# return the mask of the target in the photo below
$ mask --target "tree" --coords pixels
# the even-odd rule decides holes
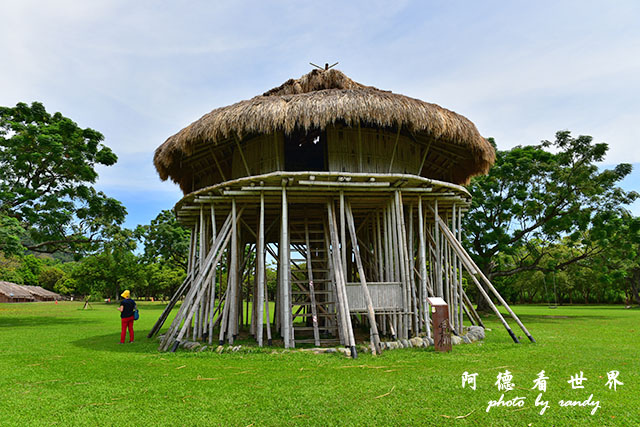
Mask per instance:
[[[146,287],[142,290],[145,296],[166,297],[170,298],[177,290],[184,280],[186,276],[185,270],[179,267],[174,267],[168,264],[153,263],[146,266]]]
[[[120,202],[92,188],[98,176],[94,166],[101,165],[109,166],[116,163],[117,157],[110,149],[102,144],[103,136],[95,130],[81,128],[71,120],[59,113],[49,114],[41,103],[35,102],[30,105],[19,103],[14,108],[0,107],[0,214],[16,219],[25,229],[28,234],[25,245],[29,250],[38,252],[77,251],[102,240],[103,227],[122,223],[127,212]]]
[[[1,252],[8,256],[13,255],[18,255],[24,253],[24,248],[21,242],[26,236],[26,232],[20,224],[19,221],[14,218],[5,215],[0,212],[0,252]]]
[[[135,293],[137,289],[143,289],[146,285],[144,266],[133,252],[136,248],[136,242],[132,231],[115,226],[105,228],[104,234],[105,238],[100,250],[95,254],[85,257],[75,265],[72,275],[78,293],[99,295],[107,297],[118,298],[122,290],[129,289]]]
[[[465,218],[466,242],[476,262],[489,278],[512,275],[525,271],[556,271],[600,253],[617,231],[613,220],[625,212],[624,207],[638,197],[637,193],[624,191],[616,185],[631,172],[631,164],[621,164],[610,170],[599,171],[595,163],[603,160],[608,148],[606,143],[593,144],[591,136],[572,137],[569,131],[559,131],[554,142],[544,141],[538,146],[516,147],[508,151],[498,151],[495,165],[488,175],[474,178],[469,188],[473,198],[471,210]],[[572,248],[571,257],[559,259],[554,263],[541,263],[553,248],[555,243],[565,237],[567,245]],[[499,265],[495,262],[498,254],[510,256],[511,263]]]
[[[173,212],[169,210],[164,210],[153,219],[149,225],[141,225],[136,228],[135,233],[136,237],[144,243],[144,260],[148,263],[167,263],[174,267],[180,267],[186,271],[187,265],[187,259],[189,248],[190,231],[181,226],[178,222]]]

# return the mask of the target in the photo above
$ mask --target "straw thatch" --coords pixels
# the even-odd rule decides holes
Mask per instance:
[[[0,302],[12,302],[16,301],[20,302],[27,301],[33,301],[34,299],[30,292],[23,287],[14,283],[4,281],[0,281]]]
[[[486,173],[495,160],[495,153],[491,145],[481,136],[473,123],[463,116],[434,104],[360,84],[350,79],[338,70],[314,70],[297,80],[291,79],[282,85],[254,98],[213,110],[166,140],[155,152],[154,163],[162,180],[170,177],[187,190],[181,181],[185,175],[183,168],[198,144],[219,144],[236,137],[240,140],[246,135],[269,134],[280,131],[291,133],[295,128],[309,130],[315,128],[323,129],[336,123],[344,123],[348,126],[364,125],[385,128],[400,128],[414,134],[421,134],[435,140],[461,147],[468,151],[470,159],[457,166],[456,183],[466,183],[471,176]]]
[[[21,286],[26,290],[38,301],[47,301],[62,300],[63,298],[62,296],[56,293],[43,288],[39,286]]]

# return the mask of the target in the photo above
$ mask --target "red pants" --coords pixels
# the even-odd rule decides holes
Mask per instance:
[[[121,332],[121,336],[120,343],[124,343],[125,342],[127,327],[129,331],[130,341],[131,342],[135,341],[134,340],[134,329],[133,331],[134,318],[133,316],[125,318],[121,318],[121,323],[122,327]]]

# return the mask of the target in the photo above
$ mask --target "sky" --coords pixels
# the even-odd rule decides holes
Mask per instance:
[[[319,64],[339,62],[338,68],[356,81],[438,104],[470,118],[484,137],[495,137],[500,150],[552,140],[557,130],[568,130],[609,144],[610,149],[602,169],[622,162],[634,164],[634,172],[621,184],[625,189],[640,191],[640,27],[640,2],[634,1],[456,1],[287,1],[70,1],[0,0],[0,105],[12,106],[19,102],[41,101],[50,113],[58,111],[83,126],[100,131],[119,158],[116,166],[99,168],[98,189],[123,202],[128,211],[125,227],[149,223],[162,209],[170,209],[182,195],[175,183],[160,181],[152,163],[154,150],[172,135],[210,110],[252,97],[312,70],[310,62]],[[630,208],[640,216],[640,200]]]

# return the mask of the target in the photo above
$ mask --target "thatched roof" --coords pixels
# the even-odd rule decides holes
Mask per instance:
[[[23,286],[25,285],[21,286],[31,294],[38,297],[45,298],[49,298],[62,299],[61,295],[43,288],[39,286]]]
[[[182,168],[198,144],[218,144],[236,137],[240,140],[246,135],[269,134],[278,131],[291,133],[295,128],[309,130],[315,128],[323,129],[338,122],[345,123],[349,126],[358,124],[386,128],[400,128],[415,134],[422,134],[434,139],[469,150],[471,161],[464,162],[463,171],[456,177],[457,183],[466,183],[471,176],[486,173],[495,160],[495,153],[491,145],[481,136],[473,123],[463,116],[434,104],[357,83],[338,70],[314,70],[296,80],[292,79],[277,87],[251,99],[213,110],[166,140],[155,152],[154,163],[162,180],[170,178],[181,184]]]
[[[4,281],[0,281],[0,293],[12,298],[29,299],[34,299],[30,292],[23,287],[14,283]]]

